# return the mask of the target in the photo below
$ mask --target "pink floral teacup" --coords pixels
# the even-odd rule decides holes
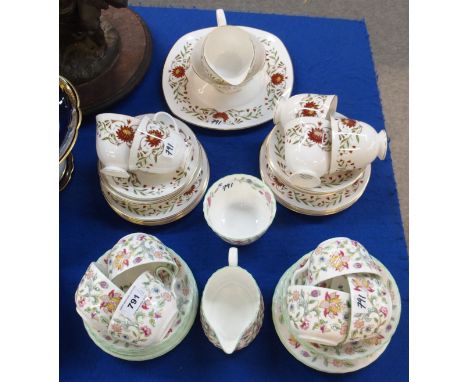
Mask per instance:
[[[344,341],[348,333],[348,329],[350,310],[349,306],[350,300],[350,294],[348,293],[319,287],[294,285],[287,288],[287,305],[289,319],[291,328],[298,339],[319,344],[331,346],[335,346]]]
[[[136,129],[140,122],[138,119],[125,115],[106,113],[96,115],[96,148],[99,159],[103,166],[99,171],[106,175],[116,177],[125,178],[129,178],[128,169],[129,171],[128,163],[130,150],[134,137]]]
[[[387,287],[380,277],[372,275],[362,274],[348,276],[348,280],[350,293],[351,309],[350,329],[347,337],[347,341],[357,341],[366,339],[377,338],[383,339],[388,334],[387,327],[390,323],[392,315],[392,301],[390,293]]]
[[[361,273],[380,275],[381,271],[380,267],[376,264],[368,252],[359,242],[343,237],[337,237],[322,242],[315,250],[310,253],[306,264],[294,272],[292,279],[292,284],[295,285],[303,273],[307,273],[307,285],[318,285],[323,282],[339,276]]]
[[[133,345],[146,347],[161,342],[169,334],[170,330],[178,315],[177,303],[174,291],[174,287],[176,279],[172,276],[172,284],[170,288],[166,287],[158,275],[157,275],[160,270],[154,275],[146,271],[140,275],[124,295],[112,318],[108,328],[108,333],[115,339],[124,341]],[[171,274],[171,271],[166,269],[167,273]]]
[[[122,299],[123,294],[122,290],[115,285],[105,276],[104,272],[100,269],[98,264],[93,262],[89,266],[85,274],[81,280],[76,291],[75,296],[76,309],[78,313],[87,324],[95,330],[99,332],[106,332],[108,325],[113,314]]]
[[[169,269],[176,275],[178,267],[175,261],[164,244],[154,236],[143,233],[133,233],[120,239],[108,253],[108,270],[109,278],[117,285],[124,290],[131,285],[137,278],[141,274],[145,271],[153,272],[162,266]]]
[[[278,125],[284,126],[289,122],[294,119],[302,117],[314,117],[318,118],[329,119],[336,111],[338,101],[338,97],[334,95],[306,94],[299,94],[289,98],[281,97],[276,105],[274,116],[274,123]]]
[[[155,114],[152,118],[145,116],[141,121],[136,132],[130,151],[129,158],[129,168],[132,172],[138,170],[151,173],[160,174],[173,172],[180,168],[184,167],[188,156],[189,149],[178,129],[176,122],[172,116],[164,112],[160,112]]]

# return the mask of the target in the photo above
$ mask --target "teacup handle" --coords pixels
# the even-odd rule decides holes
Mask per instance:
[[[226,26],[227,24],[226,17],[223,9],[217,9],[216,12],[217,26]]]
[[[158,267],[154,272],[154,277],[157,278],[164,286],[164,283],[159,274],[160,271],[162,270],[166,272],[170,275],[172,280],[170,285],[170,289],[174,296],[176,295],[175,290],[176,282],[176,278],[174,272],[170,269],[164,266],[160,266],[162,267]]]
[[[309,263],[309,259],[307,259],[307,260],[302,267],[298,269],[294,272],[292,277],[291,280],[291,284],[289,285],[296,285],[297,279],[298,276],[307,271],[308,271]]]

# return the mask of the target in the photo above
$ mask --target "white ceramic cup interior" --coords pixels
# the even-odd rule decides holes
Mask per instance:
[[[211,201],[211,205],[207,212],[207,219],[211,227],[214,231],[227,238],[235,240],[245,240],[256,236],[264,232],[271,224],[275,213],[267,203],[267,199],[251,186],[247,183],[232,183],[233,185],[229,188],[229,177],[225,177],[217,182],[223,181],[227,186],[215,194]],[[257,182],[263,183],[259,180],[252,177]],[[271,203],[275,203],[273,195]]]

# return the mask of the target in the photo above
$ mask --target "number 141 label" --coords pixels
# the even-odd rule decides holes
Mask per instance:
[[[127,296],[121,307],[120,312],[123,316],[130,320],[134,319],[136,313],[146,298],[147,296],[146,291],[142,288],[138,286],[134,285],[129,290],[127,293]]]

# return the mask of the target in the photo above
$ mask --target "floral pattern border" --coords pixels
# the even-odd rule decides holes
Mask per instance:
[[[213,108],[202,107],[192,104],[187,92],[188,79],[186,74],[190,67],[190,59],[194,44],[194,42],[187,42],[177,54],[170,65],[169,74],[169,85],[172,91],[172,95],[175,102],[182,105],[182,111],[194,117],[200,121],[216,125],[224,124],[230,126],[235,126],[247,121],[258,119],[264,115],[264,110],[274,110],[276,103],[283,94],[285,90],[288,77],[287,69],[285,64],[280,58],[278,52],[273,45],[272,41],[264,38],[259,41],[265,46],[266,54],[266,71],[270,79],[266,87],[266,93],[264,97],[264,102],[255,106],[244,109],[231,109],[223,111],[219,111]]]
[[[159,203],[133,203],[123,198],[118,197],[108,190],[103,190],[105,196],[120,207],[133,214],[138,216],[160,218],[172,214],[181,207],[186,207],[192,202],[200,191],[202,183],[205,173],[203,169],[202,169],[194,183],[185,191],[181,195]]]

